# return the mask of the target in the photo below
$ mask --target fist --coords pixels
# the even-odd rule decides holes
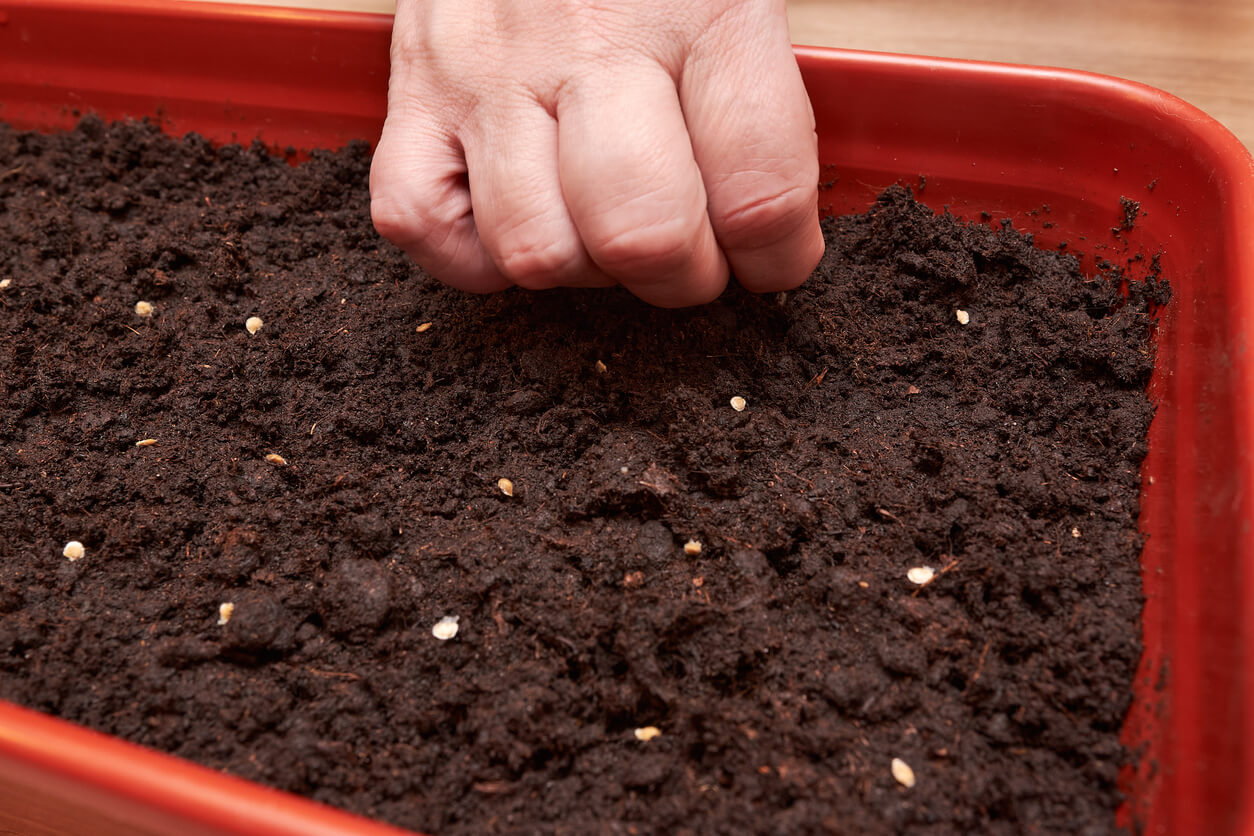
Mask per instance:
[[[799,285],[816,266],[824,247],[817,211],[818,162],[814,120],[790,44],[782,0],[398,0],[393,34],[388,112],[371,171],[371,207],[374,226],[438,279],[461,289],[486,293],[514,285],[534,289],[621,284],[649,303],[671,307],[705,303],[720,295],[732,273],[750,291],[783,291]]]

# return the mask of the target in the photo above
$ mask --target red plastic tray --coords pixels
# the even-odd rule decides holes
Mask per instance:
[[[1158,367],[1149,389],[1158,406],[1144,472],[1142,527],[1149,537],[1143,556],[1145,649],[1123,738],[1143,755],[1122,777],[1130,799],[1119,815],[1150,834],[1254,834],[1254,514],[1251,327],[1254,277],[1254,161],[1230,133],[1193,107],[1141,85],[1081,73],[968,62],[799,48],[798,54],[815,106],[827,187],[821,200],[832,212],[863,211],[881,188],[898,180],[912,184],[926,203],[970,218],[1006,216],[1048,248],[1065,241],[1088,262],[1104,257],[1143,273],[1155,253],[1176,294],[1158,329]],[[0,119],[27,128],[64,129],[89,110],[107,117],[155,115],[169,132],[199,131],[216,141],[261,139],[281,148],[337,147],[352,138],[376,138],[384,115],[390,19],[376,16],[187,3],[0,0]],[[0,826],[21,832],[231,834],[382,834],[396,831],[0,703]],[[1133,229],[1116,234],[1124,196],[1140,201],[1144,212]]]

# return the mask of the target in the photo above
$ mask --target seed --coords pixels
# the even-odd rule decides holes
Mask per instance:
[[[932,581],[935,576],[935,572],[931,567],[925,566],[911,567],[907,572],[907,577],[910,582],[919,585],[924,585]]]
[[[134,311],[137,315],[143,318],[149,317],[153,314],[154,306],[148,301],[141,300],[135,303]]]
[[[595,369],[598,374],[607,374],[607,367],[605,363],[598,359],[595,364]]]
[[[74,540],[66,543],[63,549],[63,556],[67,558],[72,562],[79,560],[85,555],[85,548],[81,542]]]
[[[863,589],[869,588],[869,583],[865,581],[858,581],[858,586]]]
[[[265,456],[265,461],[277,465],[286,465],[288,464],[285,458],[276,453],[270,453]]]
[[[730,404],[733,409],[738,412],[743,412],[747,405],[746,399],[738,395],[732,397],[730,400]]]
[[[432,633],[434,637],[442,641],[446,641],[451,639],[457,635],[459,628],[459,616],[445,616],[438,621],[432,628]]]
[[[433,322],[424,322],[416,326],[416,333],[422,333],[428,330],[432,327]]]
[[[907,788],[911,788],[915,786],[916,780],[915,775],[912,769],[909,765],[899,758],[893,758],[891,762],[891,772],[895,780],[903,786]]]
[[[136,442],[135,445],[137,447],[145,447],[154,445],[157,443],[157,439],[151,438],[146,438]]]
[[[634,729],[634,735],[636,739],[642,742],[647,742],[663,734],[660,729],[654,726],[647,726],[645,727]]]
[[[1071,536],[1077,539],[1081,537],[1081,533],[1078,527],[1073,527],[1071,530]]]
[[[0,281],[0,290],[7,289],[11,285],[12,281],[10,278],[6,278]]]
[[[245,325],[246,330],[252,335],[254,335],[263,327],[264,323],[262,319],[256,316],[251,316],[246,320]]]
[[[226,625],[231,618],[235,608],[235,604],[231,602],[224,602],[219,605],[219,617],[217,623],[220,626]]]
[[[959,308],[956,312],[956,317],[959,324],[964,326],[968,324],[970,320],[970,316],[968,312]]]
[[[703,551],[703,546],[700,541],[693,539],[689,539],[685,544],[683,548],[685,554],[691,556],[699,555]]]
[[[509,478],[500,478],[497,483],[499,490],[505,495],[511,497],[514,495],[514,484]]]
[[[905,393],[908,395],[916,395],[920,393],[919,388],[913,385],[910,385]]]

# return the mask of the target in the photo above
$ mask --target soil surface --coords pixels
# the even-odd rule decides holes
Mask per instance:
[[[211,766],[406,827],[442,833],[1107,833],[1115,829],[1116,773],[1129,756],[1117,740],[1139,654],[1138,486],[1148,424],[1151,312],[1166,287],[1080,275],[1071,256],[1041,251],[1008,227],[966,226],[889,189],[867,213],[828,224],[829,251],[813,279],[791,294],[758,298],[734,289],[702,310],[654,311],[617,290],[463,296],[428,280],[370,228],[364,144],[293,167],[261,150],[168,139],[149,127],[85,121],[69,135],[0,134],[0,333],[0,697]],[[441,642],[431,630],[446,615],[459,619],[456,637]],[[894,778],[894,757],[913,770],[912,788]],[[920,566],[936,572],[922,587],[906,576]],[[61,553],[71,539],[86,547],[76,562]]]

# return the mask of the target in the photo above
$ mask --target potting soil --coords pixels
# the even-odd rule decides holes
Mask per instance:
[[[0,333],[0,697],[207,765],[402,826],[437,833],[1106,833],[1114,830],[1118,769],[1131,757],[1118,741],[1139,650],[1138,487],[1150,418],[1151,306],[1166,299],[1164,285],[1081,275],[1072,256],[1041,250],[1008,226],[968,226],[888,189],[865,214],[827,222],[828,251],[815,275],[797,292],[757,297],[733,288],[711,306],[678,312],[650,309],[620,290],[462,295],[427,278],[370,228],[365,144],[293,165],[262,150],[166,138],[150,126],[86,120],[68,135],[0,131]],[[62,556],[68,540],[84,544],[80,560]]]

